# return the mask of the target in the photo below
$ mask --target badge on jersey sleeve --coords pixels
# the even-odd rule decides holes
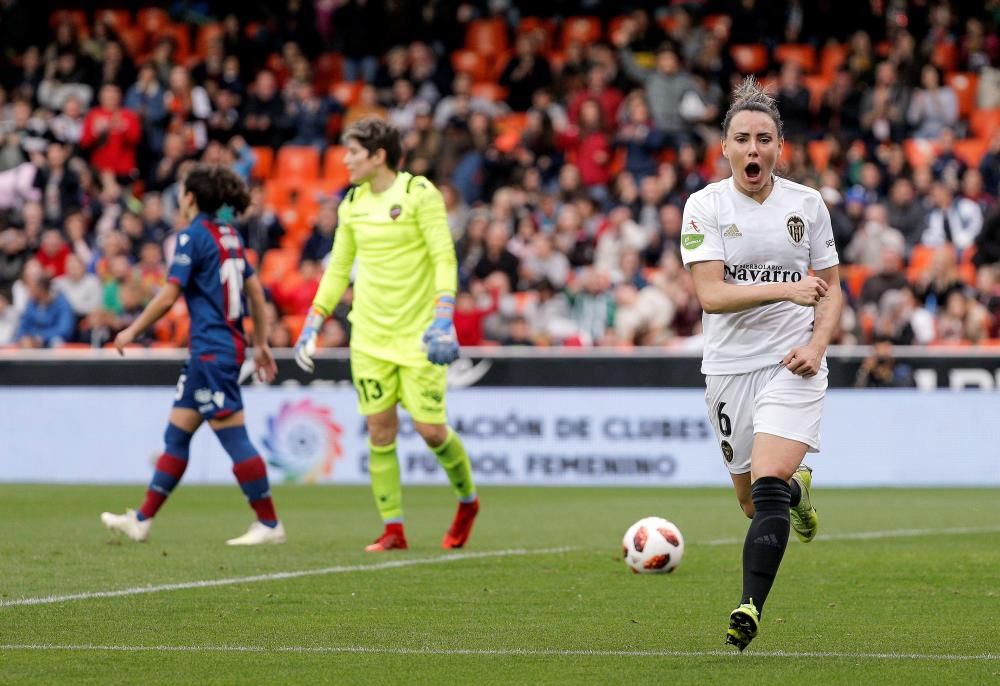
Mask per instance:
[[[682,247],[687,250],[693,250],[701,246],[704,241],[705,237],[695,219],[691,218],[687,227],[694,233],[682,233],[680,241]]]
[[[806,235],[806,224],[800,212],[792,212],[786,216],[786,227],[790,241],[794,247],[800,247],[804,245],[803,241]]]

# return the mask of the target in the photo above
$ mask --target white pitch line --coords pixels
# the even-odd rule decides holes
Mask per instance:
[[[162,645],[158,646],[25,644],[0,645],[0,651],[84,651],[107,652],[256,653],[343,654],[459,656],[559,657],[566,656],[595,657],[674,657],[687,658],[724,656],[744,659],[748,657],[798,659],[857,659],[882,660],[973,661],[999,661],[1000,655],[994,654],[967,655],[903,653],[799,652],[782,651],[748,652],[742,657],[734,650],[681,651],[667,650],[533,649],[519,648],[495,649],[375,647],[353,646],[243,646],[237,645],[191,646]]]
[[[22,598],[10,600],[0,600],[0,608],[20,606],[43,605],[70,601],[119,597],[179,590],[204,588],[345,573],[374,571],[488,558],[556,554],[574,550],[571,546],[539,549],[519,549],[445,554],[436,557],[395,560],[366,565],[338,566],[307,570],[271,573],[249,576],[145,586],[108,591],[84,592],[72,594]]]
[[[876,531],[821,534],[813,542],[856,540],[873,540],[897,538],[917,537],[933,535],[964,535],[1000,532],[1000,525],[979,527],[964,527],[929,529],[903,529]],[[705,541],[698,544],[705,546],[718,546],[738,544],[744,542],[744,538],[728,538]]]
[[[120,597],[187,589],[203,588],[344,573],[374,571],[414,566],[439,564],[470,559],[555,554],[580,550],[572,547],[559,547],[542,549],[518,549],[449,554],[436,557],[396,560],[368,565],[342,566],[287,572],[279,572],[250,576],[146,586],[107,591],[87,592],[72,594],[22,598],[10,600],[0,600],[0,608],[52,604],[80,600]],[[963,527],[936,529],[905,529],[847,533],[823,535],[816,541],[868,540],[935,535],[956,535],[1000,532],[999,525],[987,527]],[[740,544],[745,539],[730,538],[705,541],[696,544],[704,546],[719,546]]]

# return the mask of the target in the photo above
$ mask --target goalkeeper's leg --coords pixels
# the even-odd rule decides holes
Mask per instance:
[[[418,367],[401,368],[401,395],[403,403],[413,417],[415,428],[435,455],[445,472],[459,501],[458,508],[452,523],[442,541],[442,548],[461,548],[468,539],[479,508],[479,504],[472,476],[470,459],[460,438],[447,424],[445,398],[447,383],[447,367],[426,364]]]
[[[404,549],[408,547],[403,526],[402,493],[399,462],[396,447],[396,437],[398,430],[398,418],[395,405],[390,408],[367,417],[369,436],[369,470],[375,503],[384,524],[383,534],[373,543],[365,548],[372,553],[395,549]]]
[[[469,537],[479,509],[479,503],[471,471],[471,463],[467,452],[459,436],[446,424],[427,424],[415,422],[416,428],[437,458],[445,472],[459,501],[458,508],[452,523],[442,541],[442,548],[462,548]]]

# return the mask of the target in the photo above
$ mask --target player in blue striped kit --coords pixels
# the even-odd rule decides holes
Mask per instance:
[[[139,542],[147,540],[154,515],[180,480],[188,464],[190,442],[195,431],[206,420],[233,461],[233,471],[257,518],[245,535],[227,541],[230,546],[285,542],[285,532],[273,506],[265,464],[247,435],[238,376],[245,357],[247,338],[242,326],[248,300],[253,321],[254,359],[259,377],[269,382],[276,373],[276,365],[267,342],[264,293],[236,230],[225,221],[227,214],[244,211],[250,200],[243,182],[231,171],[218,167],[198,166],[184,178],[180,193],[180,213],[191,225],[178,235],[177,246],[166,283],[134,323],[117,336],[114,343],[120,353],[143,331],[165,314],[183,292],[191,319],[191,354],[179,377],[175,399],[165,434],[165,449],[158,462],[141,508],[118,515],[106,512],[100,516],[105,526]]]

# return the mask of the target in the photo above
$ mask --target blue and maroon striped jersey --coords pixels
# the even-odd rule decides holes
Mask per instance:
[[[243,327],[243,318],[247,311],[243,282],[255,272],[246,257],[245,249],[236,229],[230,226],[213,222],[209,216],[201,213],[193,221],[190,226],[178,235],[174,257],[168,275],[168,280],[175,283],[183,290],[191,321],[191,355],[241,365],[244,361],[247,342]]]

